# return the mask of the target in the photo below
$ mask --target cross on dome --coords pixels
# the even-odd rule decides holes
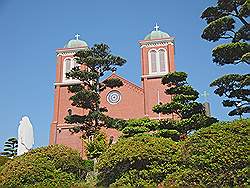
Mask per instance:
[[[80,35],[78,34],[75,35],[76,40],[79,40]]]
[[[156,22],[155,28],[154,26],[155,31],[159,31],[159,27],[160,28],[158,24]]]

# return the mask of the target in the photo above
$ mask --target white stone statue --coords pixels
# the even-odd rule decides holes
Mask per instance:
[[[18,141],[17,156],[21,155],[27,152],[32,149],[33,143],[34,145],[34,140],[33,129],[32,125],[28,117],[27,116],[23,116],[19,124],[18,131]]]

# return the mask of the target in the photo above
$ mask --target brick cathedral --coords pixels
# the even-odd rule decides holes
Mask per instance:
[[[151,119],[174,118],[172,115],[164,116],[153,113],[152,108],[155,104],[166,103],[171,100],[171,96],[164,94],[165,87],[161,83],[161,77],[169,72],[175,72],[174,55],[174,37],[169,36],[167,33],[159,30],[159,26],[156,24],[153,31],[147,35],[144,39],[139,41],[139,44],[141,56],[141,66],[142,70],[141,81],[141,86],[139,86],[116,74],[117,73],[112,73],[110,77],[122,79],[123,83],[123,86],[118,88],[107,89],[101,93],[101,106],[105,106],[108,110],[107,115],[114,118],[130,119],[147,117]],[[75,114],[85,114],[84,110],[82,109],[71,106],[71,102],[69,99],[71,95],[68,91],[67,87],[70,85],[79,83],[79,81],[66,78],[65,73],[69,71],[72,67],[76,66],[74,55],[77,51],[87,49],[89,45],[84,41],[79,39],[79,35],[76,35],[76,38],[71,40],[62,48],[56,49],[56,80],[54,84],[55,88],[54,93],[54,113],[50,131],[50,144],[63,144],[76,149],[83,154],[84,150],[82,141],[79,134],[72,134],[68,129],[71,125],[65,124],[64,117],[68,115],[68,111],[71,110]],[[117,138],[120,133],[113,129],[107,129],[103,129],[107,137],[112,137]]]

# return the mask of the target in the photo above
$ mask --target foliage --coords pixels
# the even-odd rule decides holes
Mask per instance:
[[[165,187],[238,187],[246,187],[250,183],[248,179],[248,157],[250,154],[249,144],[250,144],[249,136],[250,130],[250,119],[245,120],[240,120],[229,123],[227,122],[217,123],[209,127],[202,129],[194,134],[186,141],[182,147],[182,151],[180,169],[171,174],[167,175],[165,182]]]
[[[187,119],[179,120],[173,120],[169,119],[161,120],[150,120],[149,118],[131,119],[126,121],[124,120],[118,120],[118,124],[113,118],[113,123],[109,124],[109,127],[116,128],[120,130],[124,133],[124,137],[128,137],[133,136],[139,134],[145,133],[154,135],[158,137],[170,138],[175,141],[177,141],[181,139],[186,137],[187,136],[182,134],[187,133],[189,133],[194,130],[197,130],[203,127],[206,127],[218,121],[217,120],[217,119],[203,115],[204,114],[197,114]],[[122,122],[121,126],[119,126],[119,122]]]
[[[13,138],[10,138],[5,142],[4,147],[4,151],[0,153],[3,157],[4,156],[11,158],[17,155],[17,152],[18,142],[16,138],[12,137]]]
[[[91,48],[77,52],[75,55],[77,63],[83,67],[81,68],[78,66],[73,68],[69,73],[66,73],[66,77],[79,80],[83,83],[79,84],[68,86],[69,91],[74,95],[69,99],[72,101],[72,105],[86,110],[86,114],[82,115],[74,114],[69,114],[66,118],[65,116],[66,123],[76,124],[75,128],[71,129],[72,132],[77,132],[82,131],[86,137],[93,135],[104,123],[107,118],[104,114],[104,112],[108,112],[106,108],[100,106],[100,93],[108,87],[112,88],[119,87],[123,85],[122,81],[116,78],[107,79],[103,82],[99,81],[104,75],[107,72],[116,70],[118,66],[122,66],[126,61],[126,60],[118,56],[112,55],[108,45],[104,44],[96,44]]]
[[[148,118],[131,119],[127,120],[117,119],[110,118],[107,124],[108,127],[110,128],[114,128],[122,131],[127,129],[127,127],[144,127],[150,130],[157,130],[159,125],[159,121],[157,120],[152,120]]]
[[[240,62],[244,62],[249,63],[249,59],[247,58],[246,57],[247,53],[249,53],[250,51],[250,45],[247,43],[240,42],[236,42],[234,43],[224,44],[217,47],[212,50],[213,56],[213,60],[215,63],[219,63],[220,65],[231,64],[237,64]]]
[[[127,127],[144,127],[151,131],[156,130],[157,130],[159,125],[159,121],[157,120],[152,120],[148,118],[141,118],[139,119],[131,119],[127,121]]]
[[[209,41],[213,41],[214,42],[219,40],[226,32],[231,30],[234,29],[234,23],[235,23],[234,19],[230,17],[225,16],[220,18],[219,18],[210,23],[204,30],[202,35],[202,39],[203,38]],[[228,37],[224,37],[226,38],[230,37],[229,35]]]
[[[235,74],[228,74],[230,75],[225,75],[222,77],[212,82],[210,85],[218,88],[213,92],[216,94],[220,96],[225,96],[230,100],[223,100],[222,104],[226,107],[234,107],[234,109],[229,112],[228,116],[240,115],[240,116],[244,113],[250,113],[250,97],[249,99],[250,91],[249,87],[250,85],[250,74],[241,75]]]
[[[174,73],[169,73],[162,78],[162,83],[168,87],[165,91],[166,94],[173,96],[171,102],[166,104],[158,104],[153,107],[153,111],[157,113],[167,114],[171,114],[173,113],[179,116],[180,120],[172,121],[167,120],[167,121],[161,123],[164,127],[164,123],[166,123],[165,128],[167,130],[163,130],[156,134],[159,136],[164,136],[164,137],[168,136],[175,140],[177,140],[179,134],[179,140],[184,134],[184,136],[190,132],[201,128],[204,126],[208,126],[217,121],[215,118],[205,116],[205,109],[201,103],[196,102],[196,99],[198,99],[199,93],[195,90],[189,85],[187,85],[187,74],[184,72],[172,72]]]
[[[151,186],[155,186],[163,180],[167,174],[174,172],[178,168],[176,164],[177,156],[179,152],[179,145],[175,142],[169,139],[162,138],[158,138],[151,136],[147,135],[143,135],[139,136],[121,139],[115,144],[111,146],[105,153],[100,156],[97,166],[99,173],[98,177],[99,179],[99,184],[104,186],[108,186],[111,184],[118,187],[122,186],[127,187],[136,187]]]
[[[248,65],[250,62],[250,47],[249,43],[250,37],[250,24],[248,23],[248,19],[250,12],[250,0],[218,0],[216,6],[209,7],[202,13],[201,18],[206,20],[208,25],[203,31],[201,37],[206,40],[215,42],[220,40],[225,39],[229,40],[229,43],[219,45],[212,50],[213,62],[221,66],[229,64],[235,64],[244,63]],[[220,96],[224,96],[230,100],[223,100],[223,106],[228,107],[236,107],[228,113],[230,116],[239,115],[241,116],[244,113],[249,113],[250,106],[249,100],[242,99],[241,97],[248,98],[249,92],[245,87],[249,86],[249,81],[245,82],[246,79],[249,79],[249,74],[243,75],[230,74],[232,75],[226,75],[212,82],[210,85],[218,88],[214,92]],[[243,106],[237,105],[243,102]]]
[[[162,84],[167,85],[168,87],[165,92],[165,93],[170,95],[174,95],[171,102],[166,104],[162,104],[156,105],[153,107],[153,111],[157,113],[168,114],[176,113],[181,119],[189,118],[193,115],[196,114],[205,113],[203,105],[199,103],[195,102],[195,101],[198,97],[199,93],[190,86],[188,85],[186,80],[188,75],[184,72],[172,72],[174,73],[169,73],[162,78]]]
[[[121,130],[124,134],[125,137],[128,137],[133,136],[137,134],[143,133],[151,131],[153,131],[157,130],[159,125],[159,121],[157,120],[151,120],[148,118],[140,118],[138,119],[131,119],[127,120],[125,124]]]
[[[8,157],[4,156],[0,156],[0,173],[2,169],[4,164],[9,160],[10,160]]]
[[[8,157],[4,156],[0,156],[0,167],[4,165],[9,159]]]
[[[178,141],[180,137],[180,133],[176,130],[172,130],[164,129],[162,130],[161,130],[155,133],[156,136],[158,136],[166,138],[170,138],[175,141]]]
[[[129,127],[125,127],[122,131],[125,135],[126,136],[132,136],[139,133],[149,132],[147,131],[151,130],[146,127],[136,126],[137,127],[127,126]]]
[[[249,32],[250,26],[247,20],[250,10],[250,4],[249,0],[234,0],[230,1],[226,0],[218,0],[216,6],[209,7],[202,13],[201,18],[206,20],[208,24],[203,31],[201,37],[206,40],[215,42],[221,39],[228,39],[232,42],[228,44],[222,44],[215,48],[212,53],[213,59],[214,62],[220,65],[231,64],[246,63],[250,62],[242,60],[242,56],[250,51],[250,45],[246,42],[249,41]]]
[[[14,187],[24,185],[30,185],[59,187],[57,186],[63,187],[68,186],[76,182],[85,178],[87,172],[91,169],[91,165],[89,162],[83,161],[80,155],[77,151],[73,150],[62,145],[51,145],[51,146],[35,149],[29,152],[15,158],[7,162],[0,173],[0,185]]]
[[[98,178],[99,186],[122,187],[155,187],[159,185],[166,187],[233,187],[237,186],[242,187],[246,187],[249,182],[247,174],[248,157],[250,153],[249,145],[250,143],[250,119],[240,120],[232,122],[220,122],[194,132],[188,139],[180,142],[174,142],[169,139],[155,137],[148,135],[143,135],[120,139],[117,143],[113,145],[105,152],[100,157],[97,166],[99,173]],[[174,135],[174,131],[163,130],[162,133]]]
[[[105,137],[104,135],[100,133],[96,133],[93,138],[93,141],[89,141],[85,143],[87,143],[87,155],[89,159],[91,159],[98,158],[105,150],[106,152],[107,147],[108,147],[106,142],[105,141]]]
[[[106,126],[109,128],[114,128],[118,130],[121,130],[127,126],[127,120],[126,120],[115,118],[108,117],[106,120]]]

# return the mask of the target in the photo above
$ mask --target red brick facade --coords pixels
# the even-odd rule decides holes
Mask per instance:
[[[173,37],[154,38],[149,40],[139,41],[141,52],[141,57],[142,73],[141,80],[142,86],[138,86],[114,73],[109,76],[122,79],[124,85],[120,88],[108,89],[101,93],[101,106],[107,107],[108,111],[107,115],[116,118],[128,119],[148,117],[152,119],[173,118],[173,116],[163,116],[152,112],[152,107],[160,102],[165,103],[171,101],[171,96],[169,96],[164,93],[165,87],[161,83],[161,77],[166,73],[175,71],[174,56],[174,48]],[[69,84],[80,83],[75,80],[65,80],[64,70],[65,68],[65,60],[70,57],[73,62],[73,56],[76,51],[80,50],[84,50],[87,46],[81,46],[76,48],[63,48],[57,50],[56,77],[54,97],[54,114],[50,132],[50,144],[63,144],[78,150],[83,154],[85,153],[84,146],[79,134],[71,134],[68,129],[71,125],[65,125],[64,117],[68,114],[68,109],[72,110],[74,114],[84,114],[84,110],[76,107],[72,107],[69,98],[72,95],[68,92],[67,88]],[[103,128],[102,131],[109,137],[113,136],[115,139],[120,136],[119,132],[113,129],[107,129]]]

